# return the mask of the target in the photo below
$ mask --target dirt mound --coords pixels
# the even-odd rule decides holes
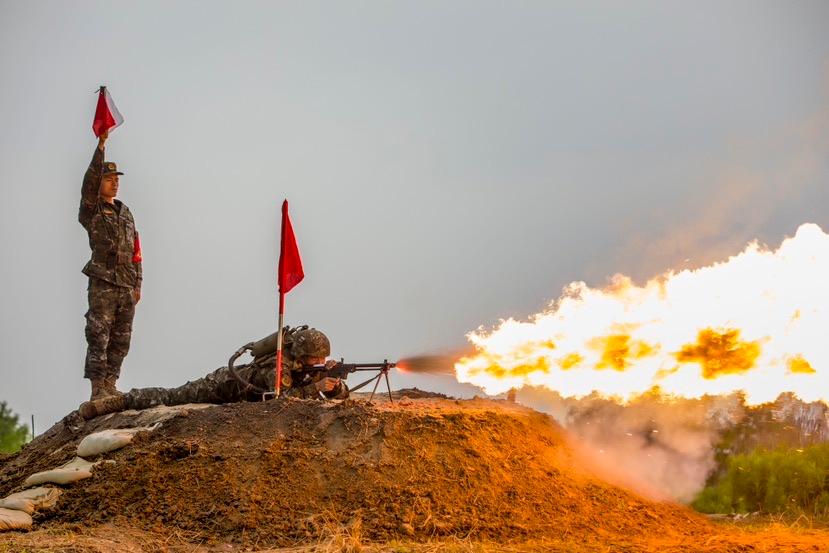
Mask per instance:
[[[503,541],[574,536],[600,541],[649,535],[692,537],[710,526],[703,518],[676,504],[649,501],[594,477],[567,444],[564,432],[548,416],[503,402],[406,398],[392,405],[348,401],[334,405],[296,399],[222,405],[191,411],[167,421],[157,431],[139,434],[130,446],[107,456],[117,462],[95,471],[94,477],[66,489],[56,509],[36,516],[37,527],[53,523],[122,524],[148,531],[176,530],[200,541],[223,541],[266,546],[289,546],[315,539],[325,526],[357,527],[366,540],[417,539],[445,536]],[[0,495],[14,491],[26,475],[71,457],[78,441],[86,434],[107,427],[139,426],[136,416],[120,414],[74,427],[70,424],[60,425],[13,457],[0,462]]]
[[[503,543],[512,551],[822,551],[826,532],[803,534],[781,529],[752,532],[716,525],[677,504],[650,501],[600,479],[569,443],[566,433],[546,415],[502,401],[411,398],[425,393],[404,394],[395,404],[348,401],[334,405],[293,399],[217,406],[155,409],[111,415],[85,422],[70,416],[15,455],[0,459],[0,497],[17,489],[28,474],[53,467],[73,457],[82,437],[102,429],[146,426],[163,421],[157,430],[138,434],[130,446],[105,456],[117,463],[96,468],[92,478],[67,487],[55,509],[35,514],[36,531],[24,536],[0,535],[0,551],[25,549],[51,551],[233,551],[267,547],[302,546],[291,551],[504,551]]]

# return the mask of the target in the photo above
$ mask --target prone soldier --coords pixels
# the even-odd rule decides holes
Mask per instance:
[[[91,381],[91,401],[120,394],[116,387],[123,360],[129,351],[135,307],[141,296],[142,268],[140,244],[133,216],[125,204],[117,199],[120,172],[114,162],[104,161],[104,148],[109,132],[104,132],[101,136],[83,180],[78,220],[88,233],[91,257],[82,272],[89,277],[85,335],[88,344],[84,376]]]
[[[127,409],[144,409],[159,405],[178,405],[190,403],[228,403],[249,400],[261,400],[261,393],[253,389],[274,389],[276,353],[266,347],[259,356],[254,349],[254,362],[234,368],[222,367],[199,379],[171,389],[157,387],[133,389],[126,394],[83,403],[78,411],[84,419]],[[297,328],[286,327],[283,333],[282,387],[284,396],[308,399],[346,399],[349,395],[349,389],[341,379],[327,376],[321,372],[301,383],[293,378],[303,367],[322,364],[332,367],[338,362],[326,359],[330,354],[330,342],[326,335],[317,329],[302,326]]]

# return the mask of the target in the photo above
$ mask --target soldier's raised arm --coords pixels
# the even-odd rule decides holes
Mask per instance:
[[[108,136],[108,131],[100,135],[96,148],[89,166],[84,176],[81,193],[81,199],[79,211],[79,222],[86,228],[90,222],[94,212],[94,208],[98,200],[104,157],[104,146]]]

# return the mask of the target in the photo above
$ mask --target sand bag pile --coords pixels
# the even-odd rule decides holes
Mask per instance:
[[[51,509],[56,505],[62,492],[60,488],[43,486],[48,485],[66,486],[92,477],[94,467],[102,465],[113,465],[115,461],[101,458],[93,463],[84,457],[95,458],[120,449],[131,443],[135,436],[143,432],[150,432],[158,428],[162,420],[167,421],[181,413],[181,409],[164,408],[155,410],[155,418],[152,413],[132,413],[143,419],[157,419],[154,425],[125,428],[108,428],[88,434],[81,439],[76,448],[76,455],[67,461],[47,469],[34,472],[25,477],[16,487],[24,490],[8,494],[0,500],[0,531],[31,529],[33,522],[32,516],[38,511]],[[5,460],[2,468],[11,470],[4,471],[5,492],[14,488],[8,485],[27,471],[27,461],[38,460],[28,465],[33,467],[38,464],[60,462],[72,449],[72,442],[66,440],[75,433],[66,420],[30,444],[15,458]],[[90,424],[89,429],[95,428],[95,424]],[[51,449],[49,455],[42,454]]]

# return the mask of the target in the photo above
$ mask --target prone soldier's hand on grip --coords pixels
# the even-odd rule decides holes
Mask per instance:
[[[331,392],[340,384],[340,379],[332,377],[325,377],[314,383],[316,389],[320,392]]]

